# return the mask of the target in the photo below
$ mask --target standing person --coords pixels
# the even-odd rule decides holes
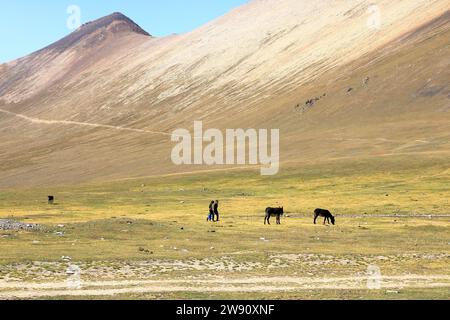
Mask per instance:
[[[218,209],[219,205],[219,201],[217,199],[214,203],[214,214],[216,217],[216,221],[219,221],[219,213]]]
[[[207,220],[208,222],[213,221],[214,221],[214,206],[215,202],[213,201],[212,200],[209,206],[209,214]]]

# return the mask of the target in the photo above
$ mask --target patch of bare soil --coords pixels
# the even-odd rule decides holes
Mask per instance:
[[[308,290],[349,290],[368,289],[368,277],[313,278],[291,277],[248,277],[231,279],[223,277],[211,279],[194,279],[188,280],[184,279],[164,280],[140,280],[132,281],[128,280],[112,281],[80,282],[76,288],[69,282],[25,283],[16,283],[0,282],[0,299],[27,299],[47,297],[57,297],[70,296],[74,297],[89,296],[112,296],[122,294],[151,293],[196,292],[270,292],[288,292]],[[433,288],[450,287],[450,276],[442,275],[431,275],[425,276],[409,275],[401,276],[384,276],[379,279],[380,290],[387,290],[413,288]]]
[[[430,260],[444,262],[450,259],[450,254],[406,254],[387,256],[338,256],[318,254],[274,254],[262,261],[238,261],[231,257],[182,260],[153,260],[137,262],[98,261],[87,263],[76,263],[71,261],[70,257],[63,257],[62,262],[37,262],[26,264],[15,264],[0,267],[0,299],[29,299],[47,297],[113,296],[122,294],[188,292],[292,292],[306,290],[351,290],[366,289],[375,281],[381,290],[398,290],[406,288],[450,288],[450,275],[442,274],[410,274],[405,271],[375,275],[366,271],[368,266],[382,266],[387,260],[391,266],[397,262],[403,265],[410,262],[423,263]],[[264,276],[268,270],[283,270],[284,276]],[[311,272],[320,268],[320,274]]]

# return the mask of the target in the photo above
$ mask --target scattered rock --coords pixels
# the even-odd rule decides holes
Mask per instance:
[[[78,267],[76,266],[69,266],[66,271],[66,274],[70,276],[70,275],[74,275],[79,273],[80,271]]]
[[[300,112],[303,113],[304,113],[310,109],[311,108],[315,106],[316,102],[320,101],[322,98],[326,97],[327,94],[325,93],[321,96],[310,99],[305,102],[303,106],[299,104],[296,105],[295,109]]]
[[[18,230],[35,231],[41,229],[41,226],[40,226],[36,224],[32,224],[22,223],[15,220],[7,219],[0,219],[0,230],[9,230],[20,231]]]
[[[366,77],[363,81],[363,85],[366,86],[368,85],[370,81],[370,77]]]
[[[250,197],[255,195],[251,193],[242,192],[240,192],[236,194],[236,196],[245,197]]]
[[[139,252],[150,254],[152,254],[154,253],[149,250],[145,248],[141,247],[139,247]]]
[[[349,93],[353,91],[354,90],[351,86],[347,91],[347,93]]]

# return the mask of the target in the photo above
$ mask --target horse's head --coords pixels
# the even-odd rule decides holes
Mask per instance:
[[[333,216],[331,216],[331,221],[334,226],[335,224],[335,217]]]

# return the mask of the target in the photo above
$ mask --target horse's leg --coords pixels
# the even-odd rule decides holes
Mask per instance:
[[[314,217],[314,224],[316,224],[318,216],[316,214]]]
[[[270,214],[267,218],[267,222],[269,226],[270,224]]]
[[[325,217],[323,225],[324,224],[325,226],[326,222],[326,219]]]
[[[268,216],[265,216],[264,221],[264,225],[266,225],[267,217]]]

